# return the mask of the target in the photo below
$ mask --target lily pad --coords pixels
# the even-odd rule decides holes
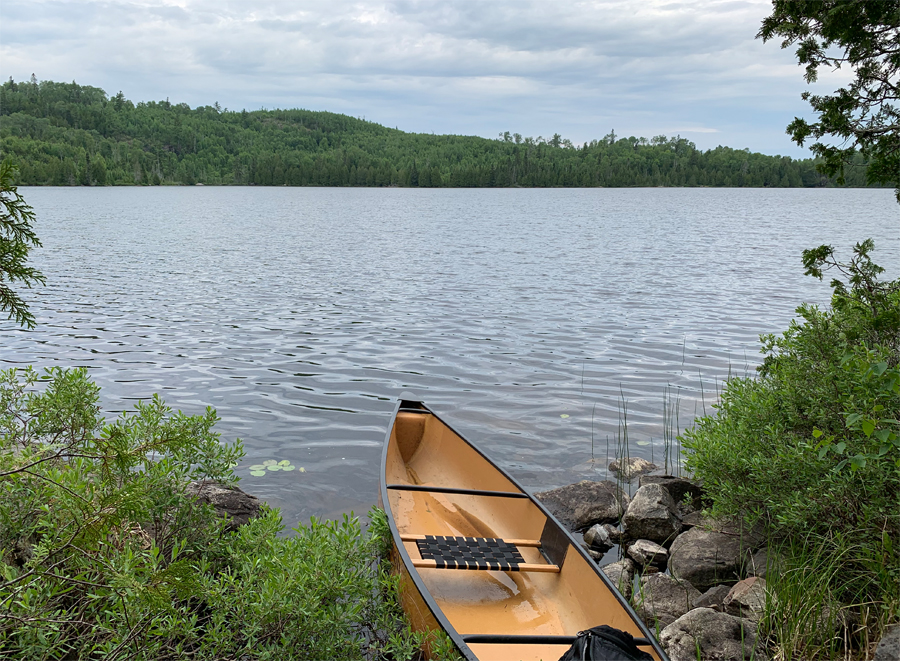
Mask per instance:
[[[651,442],[647,440],[640,440],[635,443],[639,446],[648,446],[652,443]]]
[[[247,468],[253,477],[262,477],[270,472],[283,471],[293,471],[298,469],[289,459],[278,460],[276,459],[268,459],[259,463],[251,465]],[[300,472],[305,472],[305,468],[299,468]]]
[[[299,470],[299,472],[303,473],[307,471],[306,470],[304,467],[300,467]]]
[[[561,414],[560,417],[563,418],[568,418],[571,417],[567,414]]]

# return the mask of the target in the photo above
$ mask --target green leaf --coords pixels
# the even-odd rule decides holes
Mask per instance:
[[[825,446],[821,447],[818,453],[818,457],[820,460],[824,458],[828,451],[830,446]]]
[[[872,366],[872,369],[875,374],[879,376],[887,370],[888,366],[887,362],[881,362]]]
[[[892,432],[888,429],[879,429],[874,432],[874,436],[884,443],[887,443]]]
[[[818,438],[822,436],[823,432],[817,428],[814,428],[812,434],[814,438]]]
[[[875,429],[875,421],[870,419],[865,419],[862,423],[862,429],[866,436],[871,437]]]
[[[846,427],[853,427],[863,416],[860,414],[853,413],[846,416]]]
[[[846,449],[846,443],[842,441],[834,445],[833,448],[834,452],[839,455],[843,454],[845,449]]]
[[[858,454],[851,458],[851,470],[858,470],[866,466],[867,460],[864,455]]]
[[[847,464],[847,460],[845,459],[844,459],[834,468],[834,472],[838,472],[843,469],[846,464]]]
[[[253,470],[249,473],[253,476],[258,477],[266,475],[266,471],[260,470]]]
[[[281,466],[286,466],[290,465],[290,461],[288,460],[283,460],[277,463]]]

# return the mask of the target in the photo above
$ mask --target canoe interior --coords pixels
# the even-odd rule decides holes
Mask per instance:
[[[470,634],[572,635],[596,625],[607,624],[642,638],[647,635],[595,570],[595,566],[567,542],[568,548],[559,573],[479,571],[403,567],[403,591],[416,590],[408,574],[416,570],[426,589],[454,631],[462,636]],[[385,449],[385,485],[418,485],[522,493],[520,488],[435,415],[428,412],[412,412],[399,409]],[[531,499],[387,489],[386,504],[400,534],[419,534],[540,540],[548,517]],[[478,660],[557,660],[570,645],[472,644],[468,647]],[[433,628],[436,623],[420,594],[404,595],[404,606],[415,604],[414,627]],[[538,548],[518,547],[526,563],[550,564]],[[396,539],[411,559],[420,559],[416,543]],[[641,647],[656,659],[662,658],[651,647]]]

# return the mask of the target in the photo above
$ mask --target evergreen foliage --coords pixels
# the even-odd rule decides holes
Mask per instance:
[[[34,319],[26,304],[11,287],[11,283],[20,283],[29,288],[36,284],[42,284],[46,281],[40,271],[27,265],[27,260],[30,250],[42,244],[33,230],[34,214],[32,208],[24,200],[14,184],[16,169],[12,163],[3,161],[0,165],[0,312],[5,312],[21,326],[34,328]]]
[[[822,159],[818,166],[820,171],[841,181],[848,165],[860,153],[867,161],[866,179],[870,182],[897,186],[896,193],[900,202],[900,108],[896,106],[900,90],[900,0],[880,0],[876,2],[852,0],[773,0],[773,13],[764,20],[758,36],[765,41],[780,37],[782,49],[797,44],[797,62],[805,67],[805,80],[810,83],[817,81],[819,69],[833,70],[847,67],[854,75],[848,84],[829,95],[815,95],[808,91],[802,95],[819,117],[812,123],[796,117],[786,130],[799,145],[812,138],[811,150]]]
[[[496,140],[475,137],[408,133],[344,115],[303,110],[227,111],[215,106],[192,107],[167,101],[131,103],[121,92],[110,98],[99,88],[48,81],[16,82],[11,79],[0,87],[0,146],[3,156],[21,164],[20,183],[30,185],[238,184],[273,185],[458,187],[730,186],[773,187],[825,186],[832,182],[816,171],[814,161],[772,156],[724,147],[703,151],[682,137],[620,138],[613,133],[578,147],[558,134],[547,140],[506,133]],[[852,168],[847,177],[848,185],[866,185],[862,169],[854,179]]]

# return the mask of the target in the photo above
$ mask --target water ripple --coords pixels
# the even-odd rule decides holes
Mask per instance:
[[[159,391],[170,405],[194,414],[214,405],[224,439],[243,438],[250,465],[267,458],[289,459],[306,470],[254,478],[241,466],[244,487],[283,509],[287,522],[365,509],[377,499],[377,462],[392,402],[402,390],[414,390],[531,488],[545,488],[604,473],[608,437],[614,437],[625,400],[631,438],[645,443],[631,450],[649,459],[661,453],[663,391],[679,392],[681,427],[710,407],[727,374],[750,374],[759,362],[758,334],[783,330],[799,302],[827,303],[828,287],[801,274],[800,250],[826,242],[843,249],[868,236],[876,238],[877,258],[895,278],[899,266],[898,208],[889,190],[718,190],[714,189],[450,190],[243,188],[21,189],[36,211],[44,249],[36,254],[49,286],[28,293],[39,327],[29,333],[4,324],[3,365],[86,366],[103,389],[103,407],[112,415]]]

